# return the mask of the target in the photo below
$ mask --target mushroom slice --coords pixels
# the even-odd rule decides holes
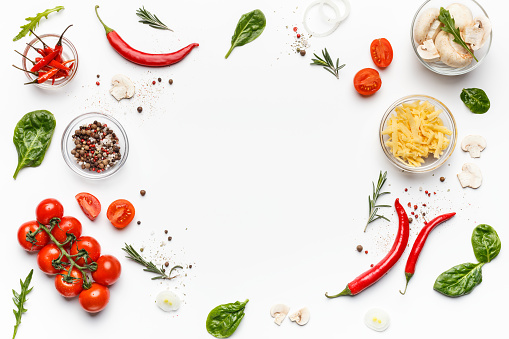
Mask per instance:
[[[482,15],[474,18],[474,24],[466,27],[462,33],[462,37],[465,42],[469,44],[473,51],[479,50],[485,43],[488,39],[491,33],[491,29],[492,29],[490,20],[486,16]]]
[[[464,48],[452,40],[454,39],[453,35],[442,30],[437,36],[435,42],[435,46],[438,51],[440,55],[440,60],[447,65],[452,67],[459,68],[467,66],[470,64],[473,58],[471,54]]]
[[[462,167],[462,172],[456,175],[458,178],[462,187],[465,188],[465,187],[478,188],[482,183],[482,175],[479,167],[472,163],[465,163]]]
[[[289,318],[291,321],[295,321],[298,324],[302,326],[308,323],[310,317],[310,313],[308,308],[305,307],[305,308],[300,309],[296,312],[290,315]]]
[[[420,45],[427,39],[428,32],[430,32],[431,27],[437,19],[439,15],[439,9],[435,8],[429,8],[421,12],[414,25],[413,35],[415,42]]]
[[[418,45],[417,51],[422,60],[429,63],[438,61],[440,60],[440,56],[433,42],[433,40],[429,39],[430,40],[425,40],[423,44],[419,46]]]
[[[173,292],[172,291],[164,290],[159,293],[156,298],[156,302],[157,306],[161,308],[164,312],[174,311],[179,309],[181,305],[181,301],[179,297]]]
[[[482,151],[486,148],[487,144],[485,138],[479,135],[467,135],[462,141],[461,147],[463,151],[465,151],[469,152],[470,156],[473,158],[479,158],[480,156],[481,151]]]
[[[284,320],[290,309],[287,305],[281,304],[277,304],[273,306],[272,306],[270,310],[270,315],[274,318],[275,318],[274,322],[278,325],[281,325],[282,321]]]
[[[462,32],[465,28],[465,27],[473,25],[474,21],[473,18],[472,13],[469,8],[462,4],[456,3],[450,5],[446,8],[450,13],[455,22],[455,26]]]
[[[390,324],[390,318],[387,312],[381,309],[375,308],[370,310],[365,314],[364,321],[367,327],[375,331],[381,332],[386,330]]]
[[[433,21],[427,34],[426,37],[427,40],[430,39],[434,41],[436,37],[441,30],[442,24],[438,19],[437,19]]]
[[[110,90],[110,94],[114,97],[119,101],[125,98],[130,98],[134,96],[135,88],[133,83],[127,76],[120,74],[116,74],[112,79],[112,86],[113,86]]]

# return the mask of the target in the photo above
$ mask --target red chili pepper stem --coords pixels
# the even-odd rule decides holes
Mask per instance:
[[[35,62],[30,59],[26,56],[16,50],[13,50],[24,58],[31,62],[33,64],[35,64]]]
[[[73,26],[72,24],[68,26],[61,35],[55,47],[58,46],[62,46],[62,39],[66,31],[72,26]]]
[[[48,48],[49,46],[39,37],[30,29],[30,32],[42,43],[44,48]]]
[[[96,5],[95,7],[95,11],[97,16],[104,28],[106,32],[106,36],[109,33],[114,31],[114,30],[110,28],[105,24],[104,23],[100,17],[97,10],[99,7],[99,5]]]
[[[14,67],[25,72],[27,72],[33,74],[37,76],[40,75],[36,72],[34,72],[20,68],[14,65],[11,65]]]

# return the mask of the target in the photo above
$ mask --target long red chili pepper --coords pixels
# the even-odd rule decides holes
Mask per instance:
[[[405,270],[406,284],[404,292],[399,291],[401,294],[405,295],[408,285],[408,283],[414,274],[416,265],[420,254],[430,232],[437,226],[453,217],[456,213],[453,212],[441,215],[433,219],[424,226],[418,235],[414,243],[406,264]]]
[[[359,276],[349,283],[343,291],[335,295],[329,295],[325,293],[326,298],[334,298],[347,295],[351,296],[356,295],[376,282],[384,276],[394,265],[399,259],[403,253],[408,243],[409,235],[409,224],[408,217],[403,207],[399,202],[399,198],[395,200],[395,208],[398,216],[399,226],[395,241],[390,251],[381,261],[372,268]]]
[[[58,53],[56,57],[55,56],[55,60],[61,63],[62,61],[61,55],[62,55],[63,48],[62,43],[62,39],[66,31],[73,25],[69,25],[64,31],[61,35],[57,43],[54,48],[55,51],[58,51]]]
[[[54,60],[57,55],[58,55],[58,51],[55,51],[55,50],[49,54],[41,59],[41,60],[34,65],[31,69],[32,72],[36,72],[42,68],[47,65],[53,60]]]
[[[179,62],[187,56],[193,48],[200,45],[197,43],[193,43],[176,52],[163,54],[151,54],[139,51],[133,48],[129,45],[119,36],[117,32],[105,25],[99,16],[97,11],[98,5],[95,6],[96,15],[104,27],[110,45],[122,56],[126,59],[134,63],[145,66],[157,67],[166,66]]]

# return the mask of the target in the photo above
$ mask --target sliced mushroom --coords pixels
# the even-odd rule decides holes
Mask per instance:
[[[436,37],[441,30],[442,24],[437,18],[436,20],[434,20],[430,27],[430,29],[427,34],[426,37],[426,39],[430,39],[434,41]]]
[[[440,12],[438,8],[429,8],[421,12],[414,25],[413,35],[415,40],[418,45],[420,45],[428,38],[427,36],[430,31],[431,27],[434,23],[438,17]]]
[[[462,168],[462,172],[457,175],[461,185],[464,189],[466,187],[476,188],[480,187],[482,183],[482,175],[479,167],[472,163],[465,163]]]
[[[438,61],[440,60],[440,56],[433,42],[433,40],[429,39],[424,41],[423,45],[418,46],[417,51],[422,60],[429,63]]]
[[[446,8],[454,19],[456,27],[461,31],[464,31],[465,27],[473,25],[474,20],[473,19],[472,13],[469,8],[462,4],[455,3],[450,5]]]
[[[471,157],[474,158],[479,158],[480,156],[481,151],[482,151],[486,148],[487,144],[485,138],[479,135],[467,135],[462,141],[461,147],[463,151],[468,151]]]
[[[296,312],[290,315],[289,318],[291,321],[295,321],[298,324],[302,326],[305,325],[309,321],[310,315],[309,309],[305,307],[305,308],[300,309]]]
[[[474,24],[466,27],[462,33],[462,37],[465,42],[469,44],[474,51],[480,49],[485,43],[488,39],[491,33],[492,26],[490,20],[486,16],[482,15],[474,18]]]
[[[473,58],[471,54],[464,48],[460,45],[453,41],[454,37],[451,34],[444,31],[441,31],[437,36],[435,40],[435,46],[438,51],[440,55],[440,60],[447,65],[452,67],[459,68],[467,66],[470,64]]]
[[[116,98],[119,101],[125,98],[129,98],[133,97],[135,92],[135,88],[133,83],[127,76],[120,74],[116,74],[112,79],[112,86],[113,86],[110,90],[110,94]]]
[[[281,304],[277,304],[271,307],[270,314],[273,318],[275,318],[274,322],[278,325],[281,325],[282,321],[284,320],[290,309],[287,305]]]

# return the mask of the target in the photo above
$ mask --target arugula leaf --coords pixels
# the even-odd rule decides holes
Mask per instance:
[[[18,34],[18,35],[13,38],[13,41],[16,41],[22,38],[28,34],[31,29],[35,29],[38,25],[41,19],[44,17],[47,19],[49,14],[53,12],[59,12],[59,11],[64,9],[64,6],[58,6],[52,9],[48,9],[41,13],[39,13],[34,17],[29,17],[24,20],[30,22],[27,24],[19,27],[22,29]]]
[[[440,12],[438,19],[443,25],[442,30],[453,35],[454,39],[453,41],[459,44],[467,50],[472,56],[477,63],[478,61],[473,53],[461,37],[459,29],[456,27],[454,18],[452,18],[449,11],[441,7]]]
[[[492,261],[499,253],[501,249],[501,242],[499,237],[497,233],[494,228],[488,225],[484,224],[480,224],[474,229],[471,240],[475,256],[479,262],[484,263],[488,263]]]
[[[266,25],[266,19],[262,11],[257,9],[242,15],[238,22],[237,26],[231,40],[231,47],[227,54],[226,53],[225,59],[227,58],[235,47],[244,45],[251,42],[261,35]]]
[[[27,312],[27,309],[24,308],[24,303],[26,302],[28,293],[32,291],[33,287],[29,288],[33,273],[33,268],[26,278],[24,282],[20,279],[21,291],[19,294],[13,290],[12,291],[14,295],[13,299],[14,303],[17,308],[13,310],[16,320],[16,325],[14,326],[14,330],[13,339],[14,339],[17,333],[18,328],[21,322],[21,317],[23,313]]]

